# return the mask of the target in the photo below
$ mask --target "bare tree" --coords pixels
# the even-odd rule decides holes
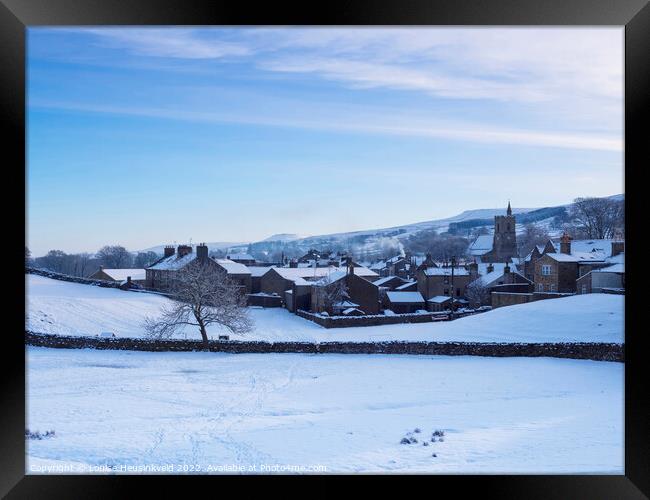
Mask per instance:
[[[529,223],[524,226],[524,230],[521,234],[517,235],[518,254],[520,258],[524,258],[533,250],[536,245],[543,245],[551,238],[545,228],[536,225],[532,223]]]
[[[471,305],[477,307],[487,303],[490,299],[490,290],[483,282],[480,278],[473,281],[467,285],[465,294]]]
[[[320,305],[326,311],[330,314],[333,314],[334,306],[338,303],[340,303],[349,298],[348,288],[347,287],[344,279],[333,281],[330,276],[325,276],[315,287],[316,303]]]
[[[97,257],[104,266],[108,268],[113,268],[117,269],[122,268],[127,268],[132,265],[133,257],[131,253],[124,247],[119,245],[108,245],[101,248],[97,253]]]
[[[570,217],[577,227],[582,230],[587,238],[602,239],[613,238],[615,234],[623,229],[624,225],[624,202],[608,198],[592,198],[576,198],[570,210]]]
[[[159,259],[160,255],[155,252],[151,251],[145,252],[139,252],[136,256],[134,260],[134,267],[139,268],[144,268],[149,266]]]
[[[245,333],[252,329],[253,324],[246,310],[246,297],[241,291],[239,285],[229,278],[226,273],[207,262],[194,261],[196,262],[175,273],[175,277],[171,280],[169,294],[172,300],[162,308],[160,317],[154,318],[146,317],[145,328],[149,337],[159,339],[169,338],[186,326],[198,327],[206,349],[208,345],[207,326],[214,324],[220,325],[235,333]]]

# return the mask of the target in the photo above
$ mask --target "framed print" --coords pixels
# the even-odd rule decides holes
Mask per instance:
[[[3,423],[2,492],[9,497],[114,495],[130,478],[168,485],[168,477],[192,480],[275,477],[412,476],[503,498],[643,498],[650,491],[643,335],[639,331],[638,228],[642,227],[638,175],[646,141],[641,127],[650,81],[647,62],[650,9],[645,1],[603,2],[414,2],[332,3],[318,15],[276,6],[252,9],[228,3],[159,1],[52,2],[1,0],[2,112],[8,126],[6,170],[23,186],[24,226],[17,218],[14,199],[5,211],[25,240],[24,273],[9,316],[24,325],[24,338],[7,328]]]

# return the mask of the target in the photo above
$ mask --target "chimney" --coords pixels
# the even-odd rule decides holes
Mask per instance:
[[[612,244],[612,248],[611,255],[612,257],[620,254],[624,252],[624,241],[612,241],[611,246]]]
[[[188,245],[179,245],[177,248],[178,258],[180,258],[192,252],[192,247]]]
[[[197,258],[203,260],[207,259],[208,257],[208,248],[206,244],[202,243],[196,246],[196,250]]]
[[[289,267],[292,268],[296,268],[298,267],[298,263],[296,259],[291,259],[289,263]]]
[[[354,267],[351,256],[346,258],[347,262],[348,274],[352,275],[353,273],[354,275]]]
[[[103,271],[104,270],[104,266],[102,265],[99,266],[100,271]]]
[[[510,273],[511,270],[508,263],[506,261],[504,269],[504,274],[506,274]]]
[[[165,258],[174,255],[175,251],[175,249],[173,245],[166,245],[164,249],[164,256]]]
[[[487,272],[490,273],[494,271],[494,267],[492,263],[490,262],[487,267]]]
[[[478,275],[478,265],[475,260],[474,262],[473,262],[469,264],[469,268],[470,276],[472,276],[472,278],[476,278]]]
[[[571,238],[566,231],[565,231],[560,239],[560,253],[571,255]]]

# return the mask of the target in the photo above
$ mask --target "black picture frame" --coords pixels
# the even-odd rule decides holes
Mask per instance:
[[[24,327],[24,279],[19,268],[20,238],[25,236],[25,223],[18,220],[20,210],[15,207],[22,201],[25,208],[25,59],[26,27],[53,25],[345,25],[595,25],[625,26],[625,123],[626,235],[628,242],[626,253],[627,267],[635,270],[627,279],[625,389],[625,475],[617,476],[521,476],[422,476],[433,494],[439,494],[441,487],[452,487],[457,495],[470,488],[483,495],[505,498],[646,498],[650,493],[650,417],[648,391],[642,381],[648,379],[647,351],[644,347],[644,328],[635,315],[641,311],[639,276],[643,276],[639,251],[643,214],[641,184],[633,181],[647,164],[647,138],[644,132],[650,89],[650,72],[648,65],[650,50],[650,7],[647,0],[502,0],[480,1],[460,0],[441,2],[422,0],[389,1],[385,0],[331,1],[319,5],[266,3],[220,2],[204,0],[0,0],[0,109],[5,127],[5,174],[10,173],[24,189],[5,187],[4,201],[4,215],[14,215],[11,238],[6,234],[5,252],[11,255],[11,275],[19,287],[8,286],[13,280],[6,281],[5,287],[14,302],[9,309],[11,322],[5,324],[2,351],[6,358],[2,366],[2,409],[0,413],[0,494],[13,498],[114,498],[131,490],[135,482],[146,481],[149,494],[159,490],[170,494],[171,477],[43,476],[25,475],[25,389],[24,341],[17,332]],[[239,479],[219,476],[218,494],[224,494],[223,481]],[[384,477],[372,476],[368,482],[382,483]],[[203,482],[214,477],[180,478]]]

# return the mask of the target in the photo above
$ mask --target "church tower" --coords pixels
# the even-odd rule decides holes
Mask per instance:
[[[495,216],[494,227],[493,248],[490,257],[490,262],[508,262],[517,255],[517,250],[515,226],[515,218],[512,214],[510,202],[509,201],[505,216],[499,215]]]

